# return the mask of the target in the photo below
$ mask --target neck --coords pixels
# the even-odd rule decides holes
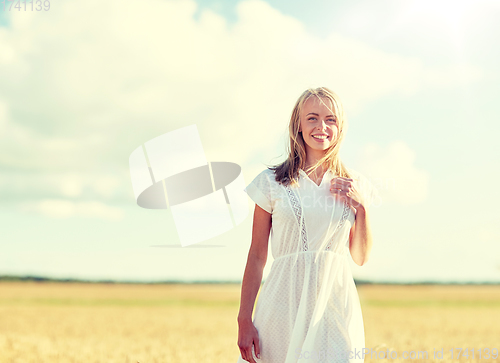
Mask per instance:
[[[305,167],[306,169],[313,165],[315,165],[324,155],[325,151],[323,150],[319,150],[313,149],[311,148],[306,145],[306,154]],[[323,172],[325,169],[324,165],[322,165],[317,168],[317,171]]]
[[[312,160],[306,159],[305,166],[305,170],[306,170],[315,164],[318,160],[319,159]],[[316,172],[324,173],[322,172],[324,172],[326,168],[325,165],[320,165],[316,170]]]

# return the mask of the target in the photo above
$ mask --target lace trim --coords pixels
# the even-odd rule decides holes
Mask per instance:
[[[338,225],[334,232],[332,237],[326,248],[326,250],[330,250],[331,247],[334,239],[335,239],[335,233],[336,231],[341,229],[347,218],[349,214],[350,207],[349,207],[348,203],[344,202],[343,203],[344,207],[343,209],[343,213]]]
[[[303,220],[302,215],[302,207],[301,209],[300,203],[297,199],[297,198],[289,186],[284,186],[285,189],[288,195],[288,197],[292,205],[292,207],[298,223],[301,229],[302,251],[307,251],[308,249],[307,241],[307,237],[304,218]],[[301,222],[302,219],[302,224]]]

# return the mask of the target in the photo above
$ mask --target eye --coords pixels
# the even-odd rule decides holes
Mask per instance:
[[[336,119],[335,118],[331,118],[326,121],[330,123],[335,123],[336,121]],[[307,119],[310,121],[312,121],[318,119],[315,117],[311,117]]]

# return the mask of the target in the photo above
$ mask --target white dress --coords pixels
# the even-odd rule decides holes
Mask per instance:
[[[272,170],[265,168],[244,190],[253,201],[272,215],[272,226],[270,234],[273,261],[270,272],[263,285],[255,307],[253,322],[258,332],[261,346],[261,358],[257,359],[253,350],[255,362],[270,363],[314,362],[358,363],[363,362],[364,330],[361,307],[349,264],[349,231],[355,219],[355,212],[344,202],[332,195],[330,189],[333,172],[326,171],[319,186],[311,180],[303,170],[299,170],[299,187],[284,186],[276,181]],[[365,195],[366,207],[370,205],[376,192],[372,185],[362,174],[349,169],[357,180],[361,192]],[[240,354],[237,363],[245,363]]]

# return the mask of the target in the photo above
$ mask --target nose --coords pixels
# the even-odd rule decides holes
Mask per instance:
[[[322,120],[320,125],[318,126],[319,130],[324,130],[328,127],[326,127],[327,125],[325,120]]]

